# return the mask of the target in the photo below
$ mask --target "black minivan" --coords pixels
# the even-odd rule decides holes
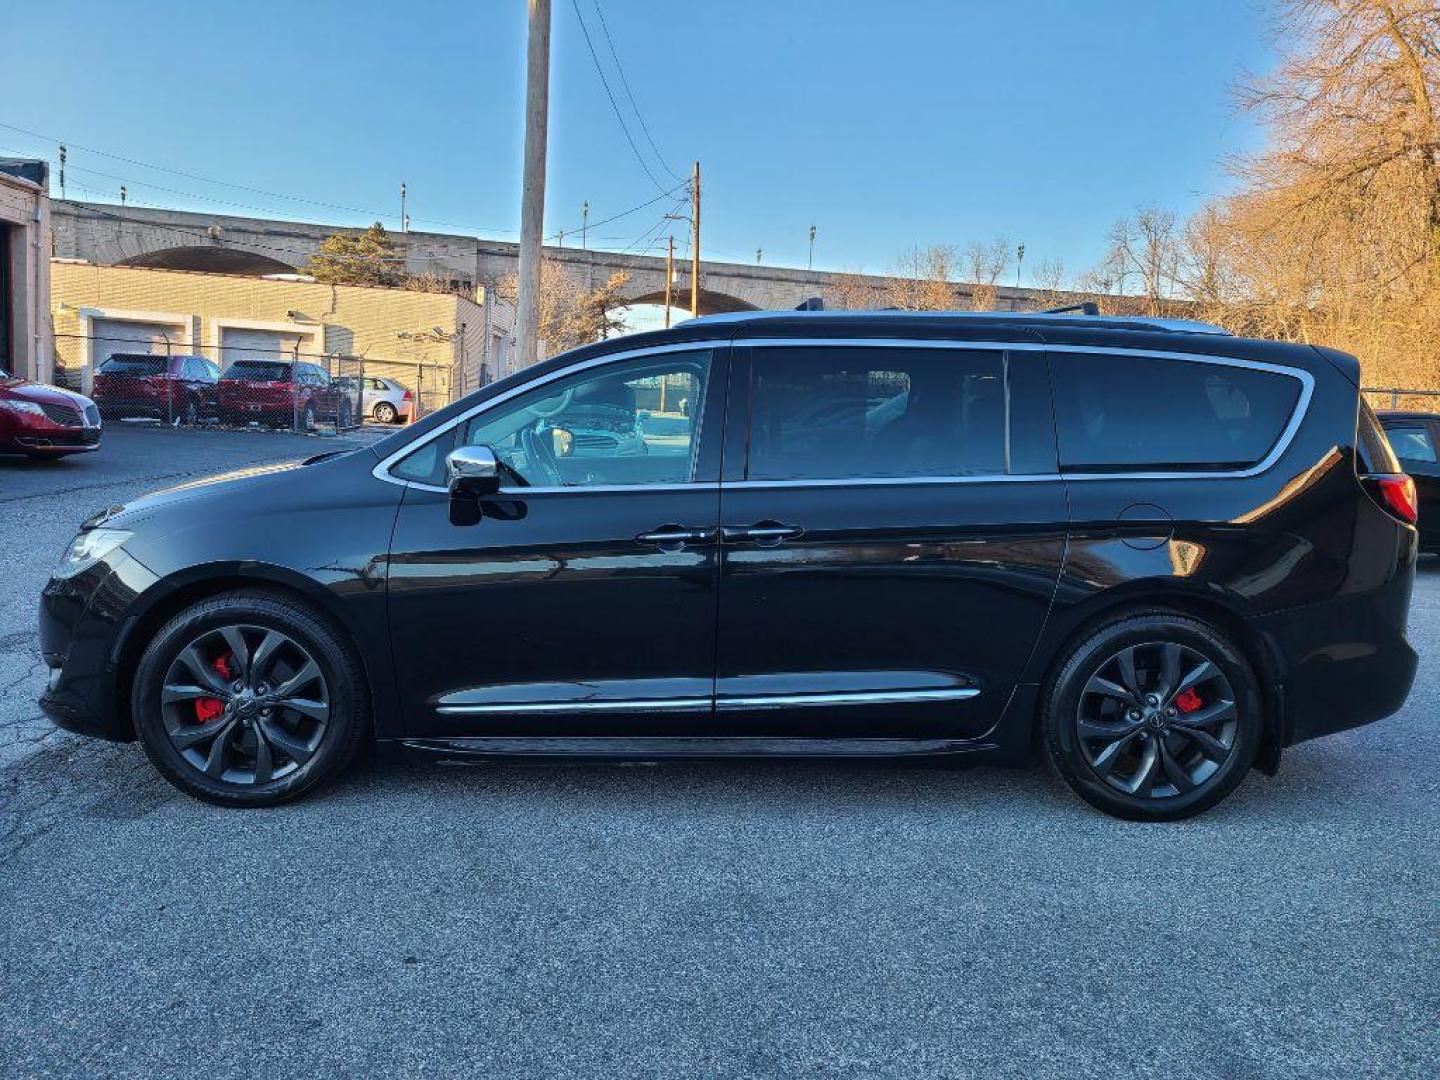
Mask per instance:
[[[1025,762],[1036,748],[1086,801],[1125,818],[1180,819],[1215,805],[1254,767],[1273,774],[1285,746],[1387,717],[1405,702],[1417,665],[1405,631],[1417,548],[1414,490],[1358,389],[1358,361],[1323,347],[1240,339],[1201,323],[1077,315],[760,312],[693,319],[672,329],[588,345],[488,386],[370,447],[191,483],[101,512],[85,523],[44,592],[40,635],[51,678],[41,705],[60,726],[117,740],[138,738],[158,770],[187,792],[222,805],[267,805],[298,796],[337,774],[370,738],[449,758],[675,759],[719,756]],[[595,439],[594,416],[621,417],[634,439]]]

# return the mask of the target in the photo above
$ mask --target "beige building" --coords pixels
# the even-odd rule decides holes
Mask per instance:
[[[96,367],[115,352],[165,352],[206,356],[223,368],[240,358],[300,358],[350,374],[355,357],[363,360],[366,374],[390,377],[421,392],[422,406],[428,410],[509,372],[514,361],[512,306],[485,289],[474,296],[378,287],[321,284],[295,274],[263,278],[202,272],[94,264],[57,258],[50,265],[56,363],[68,385],[87,390]]]
[[[50,205],[48,197],[48,167],[44,161],[0,157],[0,369],[40,381],[50,381],[52,370],[49,310]]]

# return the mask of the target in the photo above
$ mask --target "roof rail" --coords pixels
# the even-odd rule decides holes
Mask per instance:
[[[1135,331],[1150,330],[1162,332],[1230,336],[1230,331],[1218,325],[1190,320],[1145,316],[1101,315],[1087,311],[1060,310],[1039,312],[903,311],[892,309],[873,309],[834,311],[816,310],[794,311],[753,309],[712,314],[684,320],[676,325],[734,323],[799,315],[805,318],[832,321],[855,320],[882,316],[913,319],[954,319],[1008,323],[1060,326],[1065,325],[1084,325],[1086,320],[1094,319],[1093,327]]]
[[[1100,312],[1098,304],[1092,300],[1080,303],[1042,310],[1039,314],[1053,315],[1058,314],[1072,314],[1077,313],[1092,316],[1099,316]]]

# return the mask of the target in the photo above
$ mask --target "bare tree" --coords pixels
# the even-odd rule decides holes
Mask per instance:
[[[998,282],[1009,266],[1013,249],[1009,240],[1002,236],[997,236],[989,242],[974,241],[967,246],[965,254],[966,269],[971,287],[971,305],[974,310],[986,311],[995,309],[998,292]]]
[[[956,306],[955,290],[952,281],[956,256],[953,248],[946,245],[933,245],[923,249],[917,245],[900,254],[885,289],[888,306],[908,311],[937,310],[953,310]]]
[[[888,306],[887,289],[857,270],[851,270],[832,275],[832,283],[827,291],[827,305],[840,310],[873,310]]]
[[[629,281],[629,273],[618,271],[597,288],[588,290],[559,263],[548,259],[542,263],[539,303],[539,334],[545,356],[623,332],[624,322],[615,316],[615,310],[625,304],[619,293]],[[509,274],[498,283],[496,291],[513,304],[518,294],[518,284],[515,274]]]

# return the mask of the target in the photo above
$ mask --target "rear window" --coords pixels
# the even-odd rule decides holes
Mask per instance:
[[[235,362],[224,373],[224,379],[259,381],[290,381],[289,365],[281,362],[253,361],[248,360]]]
[[[103,362],[99,369],[100,373],[114,375],[150,376],[164,374],[167,366],[167,357],[142,355],[132,356],[124,356],[116,355]]]
[[[1274,446],[1292,416],[1301,391],[1301,382],[1292,376],[1209,362],[1128,356],[1056,354],[1052,370],[1061,466],[1069,471],[1198,470],[1248,467],[1262,460]]]

